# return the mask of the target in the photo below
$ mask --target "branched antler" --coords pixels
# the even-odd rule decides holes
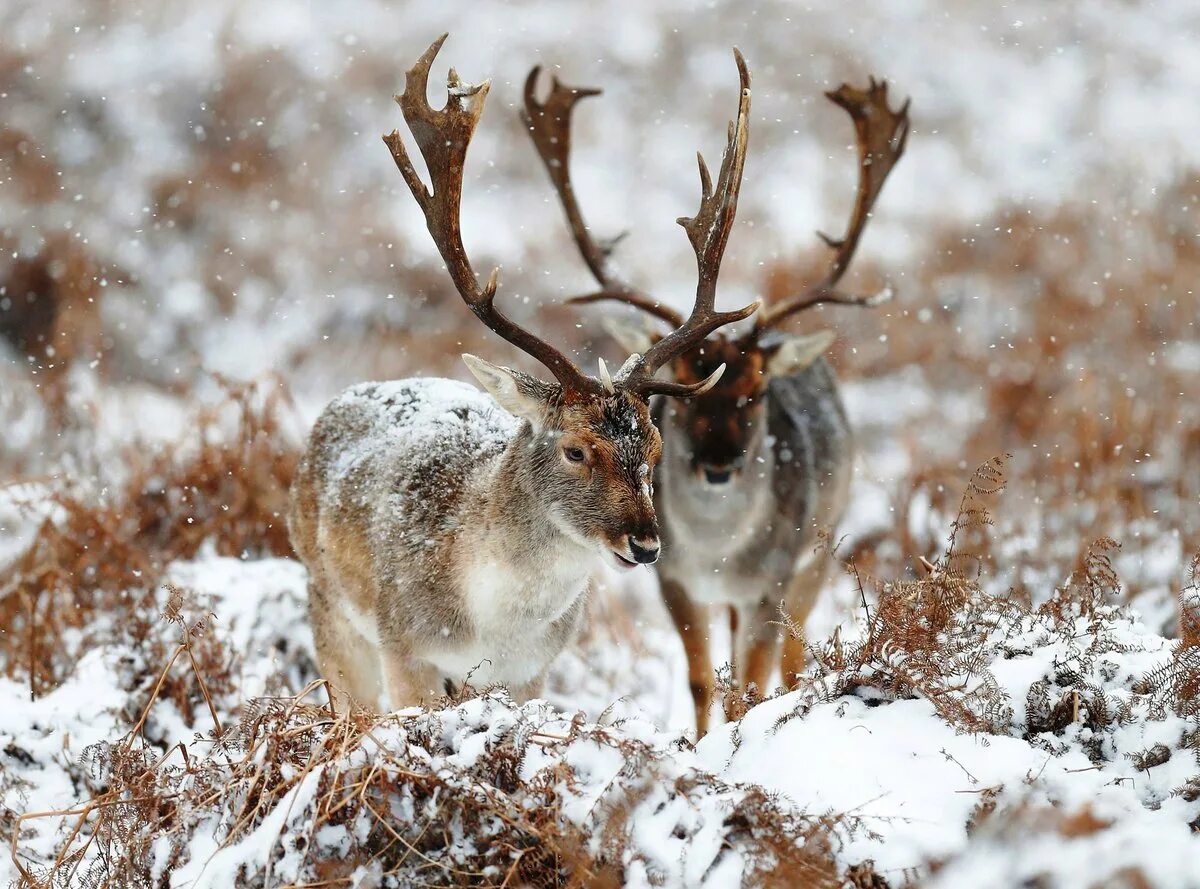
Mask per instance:
[[[481,290],[462,242],[460,218],[464,167],[467,150],[484,106],[490,82],[473,85],[462,82],[453,68],[449,71],[447,104],[441,111],[429,106],[426,95],[430,67],[448,35],[442,34],[407,72],[404,93],[395,97],[428,169],[433,191],[428,191],[416,172],[398,130],[383,137],[403,178],[426,217],[427,227],[462,298],[474,314],[493,331],[546,366],[566,391],[599,392],[602,384],[588,376],[555,347],[508,319],[494,305],[499,269],[495,269]]]
[[[720,327],[747,318],[759,309],[758,301],[734,312],[715,312],[716,285],[723,256],[734,220],[746,157],[750,103],[750,76],[743,56],[734,49],[740,83],[738,116],[728,127],[727,143],[715,188],[703,156],[697,155],[702,188],[701,206],[695,216],[676,220],[685,230],[696,254],[698,274],[696,300],[688,319],[618,280],[607,262],[614,242],[598,245],[587,230],[571,184],[569,166],[571,113],[579,99],[598,94],[598,90],[566,87],[554,77],[549,97],[540,103],[534,92],[540,68],[535,67],[526,80],[523,118],[559,196],[579,250],[602,291],[569,301],[576,304],[612,300],[628,303],[671,324],[675,329],[650,347],[644,356],[635,356],[623,366],[613,383],[647,398],[656,394],[686,397],[703,393],[717,382],[725,366],[698,384],[684,385],[653,378],[658,369],[695,346]]]
[[[714,286],[728,230],[715,224],[722,220],[728,225],[732,222],[744,156],[745,126],[731,126],[730,138],[716,192],[712,192],[711,178],[701,159],[701,175],[704,194],[701,210],[693,219],[680,219],[696,249],[701,281],[692,318],[685,321],[680,314],[612,277],[604,262],[608,250],[601,250],[601,263],[593,265],[580,232],[586,237],[565,167],[569,151],[569,114],[575,100],[568,95],[554,135],[555,153],[553,162],[535,135],[535,140],[559,191],[579,245],[602,288],[599,292],[569,300],[576,304],[610,301],[624,302],[677,328],[646,353],[656,369],[692,346],[679,347],[681,342],[691,342],[691,334],[684,332],[699,323],[695,319],[712,312],[711,294],[701,292]],[[895,112],[888,106],[888,83],[871,78],[865,91],[846,84],[825,95],[849,113],[855,125],[859,157],[859,177],[854,207],[845,234],[837,239],[818,233],[834,252],[823,278],[806,290],[760,312],[753,328],[742,340],[752,345],[759,336],[798,312],[825,303],[865,306],[879,305],[892,297],[891,287],[866,295],[847,294],[837,289],[855,253],[873,207],[890,172],[903,154],[909,130],[908,100]],[[743,91],[748,110],[748,78],[742,58],[738,53],[739,70],[743,76]],[[734,313],[727,313],[711,329],[729,322]],[[743,141],[740,157],[736,148],[736,138]],[[530,94],[532,80],[527,85],[527,106]],[[719,203],[725,208],[720,214],[714,209]],[[720,195],[733,198],[722,203]],[[654,391],[666,391],[657,383]],[[640,378],[645,371],[634,369]],[[546,107],[555,100],[554,92]]]
[[[703,340],[718,327],[746,318],[758,310],[758,302],[734,312],[716,313],[714,306],[719,267],[733,222],[745,160],[750,99],[749,75],[742,55],[735,50],[741,83],[738,118],[729,127],[728,141],[715,191],[702,157],[699,161],[703,191],[700,209],[695,217],[680,219],[696,251],[699,279],[695,304],[689,318],[677,322],[677,329],[646,351],[625,363],[614,380],[601,361],[599,380],[588,376],[553,346],[508,319],[494,306],[499,270],[494,270],[483,288],[479,286],[462,242],[460,217],[465,156],[480,117],[489,86],[464,84],[453,69],[449,71],[447,104],[441,111],[432,108],[425,99],[430,68],[447,35],[438,38],[406,74],[405,91],[395,98],[428,168],[432,190],[425,188],[397,130],[384,137],[397,166],[425,216],[428,228],[458,291],[473,313],[495,332],[545,365],[567,391],[602,395],[622,389],[645,399],[657,393],[684,397],[704,392],[718,380],[724,366],[703,382],[688,386],[653,379],[655,370]],[[556,78],[546,102],[536,100],[535,89],[539,68],[535,68],[526,80],[524,119],[562,202],[579,249],[602,286],[618,282],[606,264],[612,244],[595,244],[582,218],[569,178],[570,116],[575,104],[595,90],[566,88]]]
[[[888,86],[886,81],[876,81],[872,76],[866,91],[845,84],[825,95],[850,115],[856,130],[859,158],[859,178],[855,202],[846,233],[838,240],[819,232],[820,237],[834,252],[824,277],[811,287],[764,310],[756,321],[756,331],[761,331],[778,325],[787,318],[801,311],[823,303],[869,306],[877,305],[891,298],[890,287],[869,295],[850,295],[836,290],[853,257],[874,205],[889,174],[903,153],[909,130],[909,99],[896,112],[888,107]]]
[[[627,302],[677,327],[684,323],[682,315],[642,294],[620,279],[611,268],[610,258],[612,251],[624,234],[604,242],[595,242],[585,222],[574,191],[570,174],[571,118],[576,103],[584,98],[601,95],[599,88],[567,87],[554,75],[551,80],[551,91],[543,103],[536,99],[536,86],[542,67],[536,66],[529,73],[524,86],[524,105],[521,115],[560,200],[577,247],[584,261],[601,288],[598,292],[570,299],[568,303],[581,304],[607,300],[617,300]]]
[[[759,301],[734,311],[718,313],[715,309],[716,286],[721,263],[735,216],[746,156],[751,95],[749,74],[743,55],[735,48],[734,53],[739,73],[740,91],[737,119],[728,126],[727,142],[715,189],[707,166],[699,152],[697,157],[702,189],[700,208],[694,217],[680,217],[677,221],[685,230],[696,254],[698,279],[695,302],[690,316],[673,331],[653,344],[631,369],[624,385],[646,396],[653,394],[684,396],[700,394],[715,385],[724,369],[724,364],[706,380],[690,386],[653,379],[655,372],[664,365],[696,346],[719,327],[745,319],[758,310]]]

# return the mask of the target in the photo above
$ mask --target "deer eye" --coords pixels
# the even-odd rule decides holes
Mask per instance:
[[[586,456],[584,450],[578,447],[568,447],[563,450],[564,455],[568,461],[575,463],[582,463],[585,459]]]

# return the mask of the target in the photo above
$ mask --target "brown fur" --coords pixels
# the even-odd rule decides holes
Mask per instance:
[[[761,399],[765,395],[769,379],[765,374],[766,354],[758,349],[746,350],[736,341],[715,337],[705,342],[702,349],[686,354],[672,365],[673,375],[678,382],[693,384],[705,379],[718,365],[724,364],[726,369],[717,385],[709,392],[687,404],[677,406],[676,411],[691,448],[694,468],[698,473],[704,465],[719,467],[735,466],[745,457],[748,442],[754,433],[752,427],[761,416]]]
[[[442,380],[415,380],[355,386],[331,403],[318,420],[296,477],[289,523],[295,547],[310,572],[310,615],[322,672],[338,689],[339,706],[351,699],[375,707],[383,690],[394,708],[434,698],[450,683],[505,684],[518,700],[536,695],[552,658],[568,643],[581,617],[587,580],[603,560],[618,564],[617,552],[630,557],[630,537],[657,546],[658,529],[648,483],[662,444],[643,401],[627,394],[565,398],[559,388],[504,369],[493,369],[516,387],[497,392],[525,416],[514,418],[490,398],[465,385]],[[580,448],[587,459],[572,463],[565,451]]]

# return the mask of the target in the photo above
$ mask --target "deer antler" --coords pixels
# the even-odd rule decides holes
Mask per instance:
[[[909,130],[908,112],[910,101],[906,100],[897,112],[888,107],[888,86],[886,80],[876,81],[872,76],[865,91],[845,84],[825,96],[851,115],[856,131],[859,157],[859,177],[855,203],[845,235],[838,240],[818,232],[822,239],[834,252],[824,277],[811,287],[764,310],[757,319],[755,332],[776,326],[793,314],[823,303],[868,306],[877,305],[891,298],[890,288],[869,295],[851,295],[840,292],[836,287],[851,262],[876,200],[889,174],[903,153]]]
[[[692,386],[653,379],[655,372],[661,367],[696,346],[719,327],[745,319],[760,309],[758,301],[735,311],[715,312],[716,286],[721,263],[734,220],[746,156],[751,95],[749,73],[742,54],[735,48],[734,53],[741,81],[737,120],[729,124],[726,146],[715,190],[707,167],[701,155],[697,154],[702,191],[700,208],[694,217],[680,217],[677,221],[685,230],[696,254],[698,279],[695,301],[690,316],[671,332],[655,343],[632,366],[622,383],[645,397],[654,394],[662,394],[680,397],[701,394],[716,383],[724,369],[723,365],[709,378]]]
[[[623,302],[634,307],[675,327],[682,325],[685,319],[679,312],[654,300],[650,297],[633,290],[620,286],[570,298],[565,302],[569,305],[581,305],[607,301]]]
[[[601,384],[588,376],[556,348],[504,316],[495,306],[499,269],[495,269],[481,290],[462,242],[460,218],[465,155],[483,109],[490,81],[475,86],[462,82],[453,68],[449,71],[447,104],[440,112],[429,105],[426,95],[430,67],[448,35],[443,33],[407,72],[404,93],[395,97],[428,169],[433,192],[428,191],[419,177],[397,130],[383,137],[403,178],[424,213],[429,231],[462,298],[474,314],[495,333],[542,363],[567,391],[601,392]]]
[[[576,103],[582,99],[602,94],[598,88],[567,87],[554,75],[551,80],[551,90],[544,103],[536,99],[536,86],[541,73],[541,66],[535,66],[527,77],[524,88],[524,105],[521,115],[558,196],[580,254],[601,288],[599,292],[567,300],[572,305],[608,300],[625,301],[678,327],[684,320],[680,314],[640,293],[621,280],[611,269],[609,259],[616,244],[623,235],[599,244],[594,240],[580,210],[570,177],[571,117]]]

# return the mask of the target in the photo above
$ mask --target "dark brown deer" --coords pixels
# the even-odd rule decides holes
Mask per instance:
[[[657,560],[660,544],[651,482],[662,444],[647,407],[651,396],[693,397],[715,385],[723,367],[689,383],[656,379],[656,371],[682,356],[723,325],[743,320],[758,310],[758,302],[734,312],[715,312],[716,279],[735,212],[746,154],[750,91],[746,63],[737,55],[741,92],[715,190],[702,164],[704,190],[698,214],[685,224],[697,257],[699,281],[691,315],[612,375],[601,360],[598,379],[586,375],[556,347],[509,319],[497,309],[498,269],[481,287],[461,242],[460,213],[464,163],[490,84],[464,84],[451,68],[445,109],[430,108],[425,95],[430,67],[445,38],[443,34],[415,64],[397,101],[427,167],[432,189],[423,184],[397,131],[384,138],[455,284],[471,312],[494,332],[544,365],[556,382],[550,382],[464,354],[464,362],[489,394],[448,380],[418,379],[356,385],[333,401],[318,419],[294,484],[289,521],[294,547],[310,571],[310,617],[321,667],[340,707],[350,698],[375,707],[384,691],[394,708],[428,699],[472,674],[479,684],[504,683],[519,701],[537,694],[551,661],[569,641],[581,617],[585,589],[601,563],[627,570]]]
[[[826,96],[852,116],[858,140],[859,185],[848,228],[840,240],[821,236],[833,252],[823,277],[809,288],[758,313],[751,327],[739,335],[719,331],[666,364],[675,384],[689,386],[723,366],[726,372],[709,391],[685,404],[656,404],[653,412],[663,438],[664,457],[657,471],[655,503],[660,518],[663,549],[658,569],[663,598],[685,644],[698,736],[706,732],[714,681],[708,642],[708,606],[729,608],[736,682],[763,691],[779,658],[782,612],[793,625],[803,626],[825,579],[827,555],[818,544],[818,532],[835,528],[845,507],[852,464],[852,439],[832,371],[822,357],[835,338],[828,330],[800,337],[784,332],[785,321],[820,303],[872,306],[890,299],[890,289],[863,297],[838,290],[885,181],[904,149],[908,131],[908,102],[897,111],[889,109],[886,83],[871,79],[866,91],[844,85]],[[681,323],[680,315],[622,280],[610,266],[614,242],[596,242],[586,226],[569,178],[570,122],[575,103],[599,90],[566,88],[556,78],[544,103],[535,96],[539,69],[535,67],[526,81],[523,117],[564,208],[578,250],[602,289],[572,302],[620,301],[673,326]],[[640,327],[616,326],[612,332],[624,347],[637,354],[656,348],[661,336]],[[789,633],[783,641],[782,675],[789,686],[805,665],[803,642]]]

